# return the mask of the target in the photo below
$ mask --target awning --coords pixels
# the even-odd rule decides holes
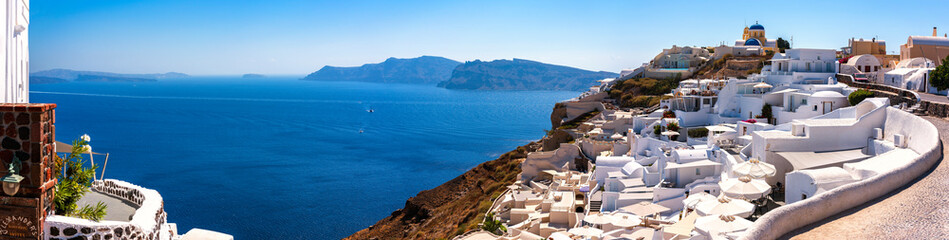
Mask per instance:
[[[722,164],[720,163],[709,160],[701,160],[697,161],[681,164],[677,163],[668,163],[665,169],[669,169],[688,168],[704,167],[709,166],[719,166]]]
[[[712,132],[735,132],[737,131],[733,128],[728,127],[720,125],[715,125],[713,126],[706,126],[705,128]]]
[[[814,168],[858,161],[872,157],[869,155],[863,154],[861,149],[854,149],[852,150],[848,150],[828,152],[777,152],[778,155],[782,157],[790,163],[794,170],[801,170]]]
[[[626,188],[636,187],[645,186],[644,182],[640,179],[623,179],[618,182],[622,183]]]
[[[651,191],[647,193],[620,193],[618,199],[629,200],[637,200],[652,201],[654,195]]]
[[[72,145],[58,141],[56,141],[55,144],[55,148],[57,153],[71,153],[72,151]],[[85,153],[89,153],[97,155],[106,155],[106,154],[94,152],[83,152]]]
[[[662,228],[663,232],[670,233],[682,236],[690,236],[692,231],[694,228],[694,224],[695,220],[699,217],[698,213],[693,211],[687,215],[681,220],[671,225],[667,225]]]
[[[770,95],[775,94],[780,94],[792,92],[796,92],[800,90],[798,89],[788,88],[790,89],[786,89],[778,91],[771,92],[767,93]]]
[[[607,178],[620,178],[628,176],[620,171],[612,171],[607,173]]]

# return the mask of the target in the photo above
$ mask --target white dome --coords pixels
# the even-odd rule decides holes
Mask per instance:
[[[913,58],[905,60],[900,61],[897,65],[896,68],[927,68],[934,67],[934,62],[924,57],[915,57],[917,58]]]
[[[811,97],[818,98],[845,98],[847,97],[838,92],[832,91],[820,91],[811,95]]]
[[[868,54],[865,54],[852,57],[845,64],[853,66],[877,66],[881,65],[879,59],[878,59],[872,55]]]

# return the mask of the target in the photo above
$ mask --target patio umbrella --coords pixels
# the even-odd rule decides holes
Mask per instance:
[[[752,199],[758,199],[767,195],[771,190],[771,186],[761,179],[753,179],[747,176],[743,176],[736,179],[730,179],[719,183],[719,185],[726,196],[735,198]]]
[[[655,229],[643,227],[639,227],[641,228],[629,229],[618,230],[619,236],[616,235],[617,232],[612,232],[615,233],[608,236],[604,236],[603,240],[622,239],[631,239],[633,240],[643,238],[641,239],[651,240],[655,234]]]
[[[728,127],[719,125],[715,125],[713,126],[706,126],[705,128],[712,132],[735,132],[737,131],[733,128]]]
[[[72,145],[63,142],[57,141],[56,141],[54,146],[57,153],[71,153],[72,151]],[[106,154],[88,151],[82,153],[90,154],[101,155],[106,155]]]
[[[621,134],[617,133],[614,134],[610,137],[615,140],[618,140],[623,138],[623,136]]]
[[[695,209],[701,216],[718,215],[732,215],[744,217],[751,216],[756,205],[746,201],[738,199],[732,199],[725,196],[721,196],[715,201],[705,201],[697,205]]]
[[[631,227],[641,225],[639,224],[643,222],[638,218],[629,214],[615,214],[611,216],[613,217],[613,219],[610,223],[611,225],[622,228]]]
[[[612,219],[608,216],[602,213],[599,213],[595,214],[587,215],[583,220],[583,221],[596,225],[600,225],[609,223]]]
[[[762,82],[753,86],[753,88],[761,89],[764,88],[772,88],[773,86],[769,84]]]
[[[588,226],[582,226],[584,227],[572,228],[567,232],[575,235],[591,237],[600,237],[603,233],[602,229],[592,228]]]
[[[698,218],[695,223],[695,231],[701,234],[710,237],[727,234],[727,233],[744,231],[754,223],[746,219],[729,215],[716,215],[714,216],[709,216]]]
[[[665,131],[660,134],[666,136],[681,135],[678,132],[672,131]]]
[[[646,216],[671,210],[670,209],[661,205],[655,204],[651,202],[645,201],[631,205],[620,208],[620,209],[638,216]]]
[[[684,206],[691,209],[695,209],[697,205],[703,202],[712,201],[714,201],[718,199],[714,196],[708,193],[704,192],[697,192],[699,193],[691,194],[685,199],[683,201]]]
[[[774,165],[762,162],[755,158],[750,160],[736,165],[732,168],[732,172],[738,175],[745,176],[749,176],[753,178],[760,178],[774,176],[776,172]]]

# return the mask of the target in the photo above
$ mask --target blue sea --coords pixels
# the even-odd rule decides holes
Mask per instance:
[[[181,233],[193,228],[203,228],[232,234],[238,239],[339,239],[371,225],[403,206],[406,200],[421,191],[435,187],[479,164],[542,136],[550,126],[549,115],[554,103],[577,96],[579,92],[555,91],[459,91],[419,85],[302,81],[295,77],[277,77],[261,79],[242,79],[238,77],[197,77],[141,83],[109,83],[75,82],[31,86],[31,103],[56,103],[56,139],[68,143],[85,133],[91,135],[93,151],[111,154],[104,175],[160,191],[163,196],[169,222],[177,223]],[[94,161],[101,166],[105,158],[97,155]]]

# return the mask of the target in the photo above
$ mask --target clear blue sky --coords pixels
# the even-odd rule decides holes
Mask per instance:
[[[409,58],[424,55],[442,56],[459,61],[522,58],[595,70],[617,71],[641,64],[671,45],[716,45],[722,41],[730,43],[739,38],[743,27],[758,20],[766,29],[768,38],[794,37],[794,48],[840,48],[852,37],[879,38],[888,41],[888,51],[897,51],[909,35],[930,35],[934,26],[939,28],[940,35],[949,30],[946,13],[949,3],[940,1],[904,3],[897,1],[751,1],[729,2],[681,1],[387,1],[309,1],[171,0],[103,1],[49,0],[31,2],[30,46],[32,71],[60,68],[131,73],[145,73],[174,71],[197,75],[256,73],[304,75],[327,65],[352,66],[381,61],[389,57]]]

